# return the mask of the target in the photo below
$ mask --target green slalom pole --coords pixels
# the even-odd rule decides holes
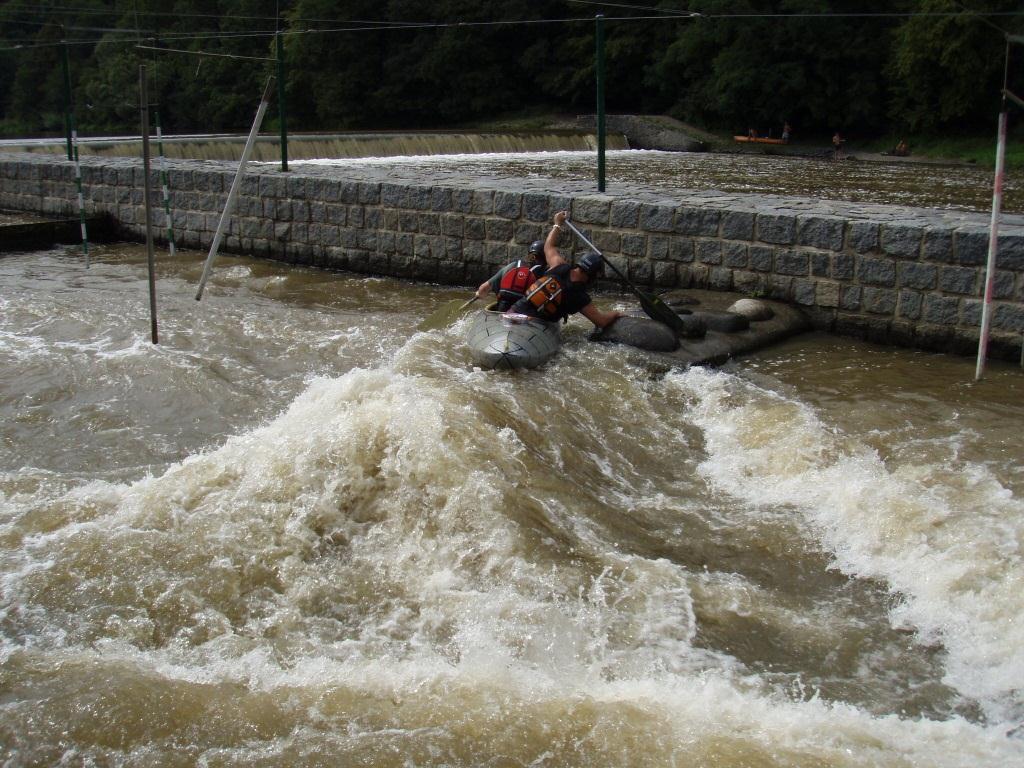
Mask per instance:
[[[81,232],[83,253],[85,260],[85,266],[88,270],[90,266],[89,246],[84,201],[82,173],[80,164],[77,131],[72,129],[71,135],[73,147],[73,152],[77,190],[77,199]]]
[[[596,26],[596,85],[597,91],[596,98],[597,102],[596,107],[597,133],[598,143],[597,170],[598,192],[604,192],[606,187],[605,178],[605,160],[606,138],[605,113],[605,48],[604,15],[599,13],[595,18]]]
[[[280,134],[281,168],[283,172],[288,172],[288,149],[286,119],[285,86],[285,71],[283,45],[283,37],[280,30],[276,36],[277,75]]]
[[[169,253],[173,258],[176,254],[176,246],[174,238],[172,213],[170,205],[169,184],[162,139],[162,131],[159,110],[155,110],[156,131],[160,171],[160,178],[165,217],[166,231],[169,247]]]
[[[71,84],[69,56],[67,42],[65,41],[62,46],[62,64],[64,84],[64,95],[66,144],[67,158],[70,161],[76,160],[73,145],[72,91]]]

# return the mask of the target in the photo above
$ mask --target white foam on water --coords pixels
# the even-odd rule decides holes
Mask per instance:
[[[373,157],[331,158],[289,160],[290,164],[300,165],[335,166],[386,166],[398,164],[409,165],[436,165],[455,164],[464,166],[467,162],[489,163],[497,161],[512,161],[527,158],[533,161],[548,159],[576,159],[587,156],[592,156],[594,152],[587,150],[555,150],[525,153],[508,152],[439,154],[431,155],[404,155]],[[616,150],[606,153],[611,156],[616,152],[623,153],[627,150]],[[263,164],[270,165],[276,164],[269,162]]]
[[[667,379],[693,398],[692,417],[704,432],[709,457],[700,467],[711,483],[758,509],[790,508],[802,514],[845,574],[885,581],[900,598],[890,614],[893,625],[914,627],[924,642],[941,642],[948,653],[946,683],[981,703],[992,722],[1015,725],[1024,714],[1024,569],[1021,557],[1024,540],[1024,503],[1001,485],[982,464],[965,463],[959,475],[942,466],[891,465],[859,439],[828,427],[808,406],[722,372],[693,369]]]
[[[535,462],[522,430],[494,428],[483,407],[517,415],[517,380],[465,369],[459,361],[441,378],[401,372],[426,336],[418,335],[391,366],[313,380],[287,410],[267,424],[175,465],[161,475],[122,486],[96,481],[54,498],[6,499],[4,540],[10,543],[0,587],[3,663],[65,670],[116,667],[147,680],[235,686],[247,696],[270,695],[283,707],[318,713],[282,742],[238,745],[225,752],[283,758],[298,740],[337,731],[332,699],[392,702],[417,714],[383,718],[392,728],[430,740],[441,736],[415,725],[436,710],[479,718],[483,733],[504,717],[523,724],[564,712],[570,723],[545,725],[572,734],[572,713],[608,707],[604,728],[658,728],[668,735],[667,755],[704,754],[709,765],[742,765],[716,757],[721,742],[740,743],[786,765],[803,760],[834,765],[1000,765],[1022,754],[1018,743],[956,718],[940,723],[873,716],[851,706],[789,699],[725,655],[695,647],[694,590],[710,588],[744,601],[742,583],[725,590],[669,561],[620,553],[587,516],[549,488],[516,483]],[[725,450],[747,453],[715,432],[742,429],[738,406],[721,407],[730,378],[693,371],[667,380],[696,394],[713,466]],[[795,444],[758,469],[769,488],[758,503],[794,496],[771,488],[813,471],[835,450],[826,431],[812,421],[791,431]],[[574,562],[539,557],[529,526],[514,522],[504,508],[515,493],[524,507],[548,508],[547,524],[572,532],[587,555]],[[610,500],[622,500],[641,469],[615,459],[613,445],[563,448],[579,472],[608,476]],[[651,427],[667,445],[672,430],[625,397],[611,404],[638,429]],[[29,524],[41,505],[61,524]],[[549,377],[576,377],[568,365],[549,369]],[[610,735],[597,726],[596,746]]]

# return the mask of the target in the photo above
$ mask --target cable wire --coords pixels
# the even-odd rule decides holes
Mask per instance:
[[[278,34],[289,36],[393,30],[458,29],[487,27],[582,23],[593,24],[593,17],[566,17],[553,19],[437,22],[393,22],[365,21],[347,22],[347,26],[318,28],[314,27],[282,30],[241,32],[174,33],[162,35],[161,39],[180,41],[193,41],[217,39],[271,38]],[[805,13],[754,13],[687,15],[669,14],[607,17],[605,21],[619,21],[623,22],[710,19],[801,18],[835,19],[848,18],[882,18],[957,17],[970,16],[986,23],[1005,34],[1004,30],[986,20],[986,16],[1024,17],[1024,10],[981,13],[964,8],[964,11],[952,12]],[[141,37],[116,41],[106,39],[90,40],[66,40],[42,43],[28,43],[6,40],[0,42],[9,46],[0,49],[5,51],[57,46],[62,44],[77,45],[91,45],[142,42]],[[185,14],[155,13],[151,15],[211,18],[208,14]],[[218,18],[259,19],[268,21],[271,17],[227,17]],[[583,4],[589,0],[568,0]],[[616,6],[640,8],[642,6]],[[128,34],[132,30],[119,30]]]
[[[276,59],[264,57],[258,57],[235,54],[227,54],[210,52],[198,51],[150,46],[136,45],[135,50],[146,50],[164,53],[172,53],[187,54],[199,56],[228,58],[271,62],[275,62]]]

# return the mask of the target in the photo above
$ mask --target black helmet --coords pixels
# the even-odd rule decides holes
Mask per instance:
[[[592,279],[602,274],[604,264],[602,254],[592,251],[584,254],[579,260],[576,265]]]
[[[544,255],[544,241],[540,240],[536,240],[531,243],[528,248],[528,254],[535,257],[542,258]]]

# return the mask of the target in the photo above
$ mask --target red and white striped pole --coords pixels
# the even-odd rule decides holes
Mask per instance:
[[[1004,175],[1006,131],[1007,127],[1007,110],[1000,112],[993,198],[988,252],[977,362],[975,380],[980,380],[983,374],[987,352],[989,331],[991,319],[991,304],[993,291],[998,243],[998,233]]]

